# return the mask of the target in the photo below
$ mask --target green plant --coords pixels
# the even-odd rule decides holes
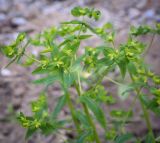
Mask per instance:
[[[87,143],[92,142],[101,143],[101,139],[98,134],[98,131],[95,125],[95,119],[99,124],[104,132],[103,136],[106,142],[124,143],[130,141],[139,143],[143,140],[147,143],[154,143],[160,138],[156,138],[152,129],[149,112],[152,111],[158,116],[160,116],[160,76],[154,74],[144,62],[145,55],[150,47],[152,46],[153,38],[148,46],[144,43],[141,42],[136,38],[141,35],[152,34],[154,38],[156,34],[160,35],[160,24],[157,24],[155,28],[152,28],[148,26],[131,27],[127,42],[115,47],[115,31],[111,23],[106,23],[101,27],[93,27],[85,21],[85,18],[90,18],[97,21],[101,15],[100,11],[94,9],[75,7],[71,12],[73,16],[82,18],[82,21],[78,20],[74,20],[62,23],[58,28],[54,27],[46,30],[42,33],[37,35],[36,38],[29,38],[25,33],[21,33],[14,42],[7,46],[1,48],[1,52],[11,60],[7,66],[14,62],[20,63],[24,66],[36,65],[33,67],[36,67],[32,73],[34,75],[39,74],[43,75],[43,77],[34,81],[35,84],[42,84],[48,86],[58,82],[59,83],[64,94],[60,97],[53,111],[49,113],[48,108],[47,100],[44,92],[39,96],[38,100],[31,103],[32,111],[33,112],[32,116],[27,116],[21,112],[18,116],[18,119],[22,126],[27,129],[26,138],[30,137],[34,132],[39,131],[43,134],[48,135],[57,132],[62,129],[77,131],[73,142],[80,143]],[[110,119],[107,119],[104,111],[102,110],[101,105],[103,104],[108,106],[118,101],[107,92],[102,82],[105,78],[112,82],[121,89],[121,95],[123,95],[127,98],[133,97],[134,99],[129,109],[113,109],[110,113]],[[145,139],[138,139],[133,134],[126,131],[126,124],[132,124],[132,118],[134,115],[134,107],[137,100],[139,101],[143,112],[143,118],[146,122],[148,132]],[[81,42],[94,36],[98,36],[102,41],[102,45],[94,47],[87,46],[83,47],[85,51],[78,55],[78,51],[81,47]],[[61,119],[58,118],[59,113],[66,104],[71,112],[71,118]],[[27,49],[30,45],[43,48],[38,56],[29,53]],[[119,80],[124,82],[121,83],[109,77],[108,75],[118,68],[120,72]],[[69,88],[73,88],[77,91],[77,95],[70,95]],[[75,128],[66,128],[66,124],[70,124],[73,121]],[[72,96],[76,96],[76,104],[73,104]],[[87,85],[87,89],[82,87],[83,83]],[[78,104],[82,106],[77,106]]]

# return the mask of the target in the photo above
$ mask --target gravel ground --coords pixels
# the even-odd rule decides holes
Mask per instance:
[[[116,39],[116,44],[126,40],[125,37],[130,25],[137,25],[145,23],[146,24],[152,25],[156,22],[160,22],[160,0],[131,0],[133,1],[127,0],[11,0],[0,0],[0,45],[7,44],[17,36],[18,32],[24,31],[31,35],[53,25],[58,25],[59,22],[73,18],[70,14],[70,10],[75,6],[79,5],[84,6],[89,6],[97,8],[102,11],[102,17],[100,21],[97,25],[100,25],[104,22],[108,21],[113,23],[116,28],[118,32]],[[37,98],[38,93],[45,87],[41,86],[36,86],[31,83],[32,77],[29,73],[33,70],[30,68],[24,69],[24,68],[14,64],[6,69],[1,70],[0,75],[0,139],[0,143],[26,143],[24,139],[25,130],[20,127],[17,123],[15,119],[15,114],[19,111],[23,111],[29,114],[30,113],[29,102]],[[160,37],[156,37],[153,44],[152,48],[149,53],[146,59],[147,63],[151,65],[152,69],[157,73],[160,73],[160,43],[159,39]],[[57,136],[51,136],[47,137],[36,135],[27,143],[62,143],[64,139],[69,137],[70,133],[66,133],[65,131],[61,131]],[[61,95],[58,86],[48,88],[49,101],[49,105],[54,106],[55,100]],[[128,129],[134,131],[138,135],[140,135],[147,131],[145,125],[136,118],[135,120],[138,121],[132,126]],[[160,132],[158,127],[160,120],[153,117],[153,126],[156,132]],[[0,69],[9,61],[5,58],[0,55]],[[127,108],[130,104],[130,100],[124,103],[119,102],[116,107],[122,106]],[[60,116],[63,117],[68,115],[68,109],[64,109]],[[110,84],[110,91],[115,90],[115,86],[110,83],[104,81],[104,84]],[[142,40],[150,41],[151,37],[147,36]],[[138,102],[137,105],[136,111],[140,115],[139,109]],[[37,49],[33,49],[32,52],[37,53]],[[138,123],[139,129],[135,128]],[[100,42],[97,39],[95,42],[96,43]],[[94,25],[96,23],[91,23]]]

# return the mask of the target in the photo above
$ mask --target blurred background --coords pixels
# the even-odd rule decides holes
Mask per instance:
[[[46,28],[56,25],[63,21],[72,19],[73,18],[70,13],[71,9],[76,6],[83,6],[94,7],[98,9],[102,12],[102,17],[98,23],[92,23],[97,26],[101,26],[105,22],[112,22],[118,32],[116,38],[116,45],[126,40],[128,31],[131,24],[136,26],[142,24],[152,25],[154,26],[156,22],[160,22],[160,0],[0,0],[0,46],[7,44],[14,40],[19,32],[25,32],[32,35],[41,31]],[[0,56],[0,127],[0,143],[25,143],[24,137],[25,135],[25,130],[19,126],[15,119],[15,114],[19,111],[29,112],[30,110],[29,105],[30,101],[35,100],[38,94],[43,88],[42,86],[36,86],[31,83],[31,81],[33,78],[30,74],[33,68],[24,68],[14,64],[6,69],[1,68],[8,63],[8,60],[1,55]],[[146,58],[146,62],[151,66],[152,70],[158,74],[160,74],[160,41],[158,35],[154,40],[152,47],[149,52]],[[62,143],[67,138],[71,138],[73,134],[63,131],[62,131],[57,135],[51,136],[47,137],[47,138],[41,135],[36,135],[27,143]],[[54,86],[48,89],[49,99],[49,103],[52,108],[55,100],[60,94],[59,87]],[[147,130],[144,123],[140,122],[139,119],[134,119],[139,121],[135,129],[135,126],[130,127],[130,130],[134,131],[138,136],[143,135]],[[152,119],[154,131],[156,132],[160,132],[160,120],[153,117]],[[64,109],[60,116],[63,118],[64,116],[68,116],[68,109]],[[146,36],[142,39],[147,42],[151,41],[151,36]],[[39,49],[32,49],[32,54],[37,54]],[[130,103],[129,101],[122,106],[128,107]],[[96,39],[92,45],[98,43]],[[117,107],[122,105],[122,103],[118,103]],[[114,89],[113,85],[111,85],[110,89]],[[137,105],[137,112],[140,112]]]

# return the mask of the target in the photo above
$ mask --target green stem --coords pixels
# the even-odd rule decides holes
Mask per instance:
[[[118,82],[109,77],[107,77],[105,78],[116,85],[123,86],[124,84]]]
[[[121,126],[123,134],[124,132],[125,134],[125,130],[124,125],[126,122],[128,118],[130,113],[135,105],[138,95],[136,95],[133,100],[133,102],[132,102],[130,107],[128,111],[128,113],[123,121]]]
[[[42,62],[30,56],[25,53],[24,52],[24,56],[25,56],[30,59],[34,60],[36,62],[41,64]]]
[[[74,107],[71,100],[70,95],[67,91],[66,94],[69,110],[70,108],[71,115],[77,131],[79,134],[81,132],[78,120],[76,119],[74,111]]]
[[[150,122],[149,115],[149,114],[146,108],[140,99],[140,102],[142,109],[144,113],[144,116],[146,120],[146,122],[148,129],[152,134],[153,135],[152,127]]]
[[[98,134],[96,130],[96,128],[89,113],[89,111],[87,107],[83,102],[82,104],[83,108],[89,122],[89,123],[91,126],[92,127],[94,136],[96,143],[100,143],[100,140]],[[79,96],[81,96],[81,91],[82,91],[80,78],[79,71],[77,74],[78,81],[78,85],[75,81],[75,87]],[[76,59],[76,56],[75,57]]]
[[[89,122],[92,127],[94,135],[94,137],[96,141],[96,143],[100,143],[100,140],[98,134],[96,130],[96,128],[89,113],[87,106],[84,104],[83,103],[83,107],[86,114]]]
[[[141,96],[140,89],[137,88],[136,91],[136,93],[139,99],[141,107],[143,112],[147,127],[152,136],[154,140],[154,142],[152,143],[155,143],[155,140],[152,128],[150,120],[149,114],[145,106],[141,100],[140,97]],[[130,77],[132,81],[132,82],[136,82],[135,81],[131,73],[130,72]]]
[[[89,113],[89,111],[87,107],[83,102],[82,105],[84,109],[84,111],[91,126],[92,127],[94,136],[96,143],[101,143],[97,132],[96,129],[96,128]],[[80,89],[81,89],[75,82],[75,85],[78,95],[81,96],[81,92]]]
[[[141,106],[143,111],[144,117],[145,118],[147,127],[152,136],[153,140],[153,143],[155,143],[155,139],[154,135],[151,124],[149,114],[145,106],[141,100],[139,95],[141,94],[138,94],[138,91],[136,91],[138,95],[140,103]]]
[[[112,45],[114,49],[116,49],[114,41],[112,41]]]
[[[145,52],[144,53],[144,58],[146,56],[152,46],[152,45],[154,41],[154,37],[155,39],[156,34],[153,34],[153,35],[149,44]]]
[[[96,130],[96,128],[89,113],[89,111],[87,107],[83,102],[82,105],[84,109],[84,111],[91,126],[93,130],[93,132],[96,143],[100,143],[100,140],[98,134]],[[81,92],[82,90],[80,78],[79,72],[77,72],[78,86],[75,81],[75,85],[78,95],[81,96]],[[78,34],[78,38],[79,38],[83,25],[83,24],[82,22],[80,30]],[[84,18],[83,16],[83,20],[84,22]],[[76,60],[76,56],[75,54],[75,58]]]

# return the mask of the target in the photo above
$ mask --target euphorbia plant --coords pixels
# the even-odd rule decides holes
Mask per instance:
[[[106,142],[124,143],[130,141],[139,143],[143,141],[150,143],[155,143],[159,139],[154,133],[151,124],[149,111],[151,111],[160,117],[160,91],[159,87],[160,83],[160,76],[154,74],[144,62],[144,57],[147,50],[151,47],[153,40],[148,45],[139,41],[136,37],[143,35],[152,34],[154,38],[156,34],[160,35],[160,26],[158,23],[154,28],[148,27],[150,26],[131,27],[127,42],[115,47],[115,31],[111,23],[106,23],[101,27],[94,27],[85,21],[85,19],[89,18],[97,21],[101,15],[100,11],[93,9],[77,7],[74,7],[71,12],[73,16],[81,18],[83,20],[74,20],[61,23],[59,27],[53,27],[46,30],[40,34],[36,35],[36,38],[30,38],[24,33],[19,34],[16,40],[8,46],[1,48],[1,52],[6,56],[12,60],[7,66],[14,62],[20,63],[24,66],[29,66],[33,65],[35,68],[32,73],[34,75],[40,74],[44,76],[34,81],[35,84],[42,84],[47,87],[58,82],[64,94],[59,99],[53,111],[49,112],[46,97],[44,92],[39,96],[38,100],[31,103],[32,111],[32,116],[27,116],[23,113],[18,114],[18,121],[27,129],[26,138],[30,137],[35,132],[39,131],[43,134],[48,135],[54,133],[56,134],[60,129],[69,130],[66,125],[70,124],[72,120],[75,128],[70,128],[70,130],[76,131],[75,139],[68,142],[87,143],[94,142],[101,143],[103,138],[100,138],[95,122],[98,122],[104,132],[103,139]],[[126,89],[122,94],[130,93],[129,99],[132,95],[134,100],[133,99],[130,109],[113,109],[109,112],[103,111],[101,107],[102,103],[108,107],[116,102],[116,98],[115,98],[107,92],[102,82],[105,78],[118,86],[128,85]],[[126,124],[132,124],[132,117],[134,117],[134,107],[137,100],[139,101],[143,114],[142,120],[144,120],[148,129],[146,136],[137,140],[133,133],[128,133],[126,129]],[[89,45],[82,48],[81,42],[97,35],[102,41],[101,45],[94,47]],[[59,119],[58,115],[64,106],[68,106],[70,112],[71,118]],[[112,78],[109,77],[109,73],[111,73],[118,68],[121,80],[126,81],[121,83]],[[31,54],[26,50],[31,46],[40,47],[41,50],[38,56]],[[75,89],[77,91],[77,95],[71,95],[69,88]],[[72,96],[76,96],[76,102],[73,104]],[[110,115],[109,119],[106,118],[106,114]],[[79,49],[82,51],[79,53]]]

